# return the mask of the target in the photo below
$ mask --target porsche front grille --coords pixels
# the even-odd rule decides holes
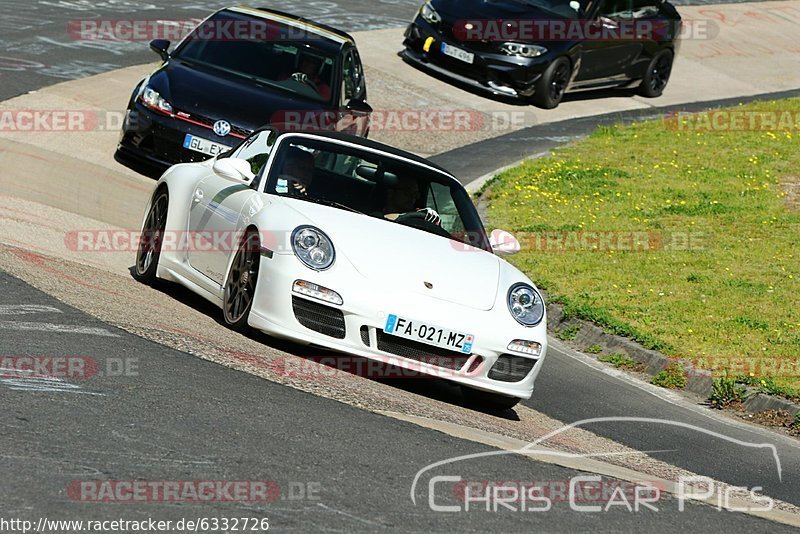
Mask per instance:
[[[499,381],[512,383],[522,381],[531,371],[537,360],[508,354],[503,354],[497,360],[488,373],[488,378]]]
[[[384,333],[380,330],[376,330],[378,350],[431,365],[457,371],[465,365],[471,355],[460,355],[455,352]]]
[[[322,334],[339,339],[344,339],[346,334],[344,315],[341,310],[305,299],[293,296],[292,303],[295,316],[299,323],[308,328]]]

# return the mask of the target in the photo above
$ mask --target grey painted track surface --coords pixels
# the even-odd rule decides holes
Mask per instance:
[[[567,502],[556,500],[549,512],[489,511],[478,507],[463,513],[433,512],[428,505],[428,485],[433,475],[459,476],[466,480],[566,481],[582,473],[509,455],[489,456],[451,464],[424,475],[418,488],[416,507],[409,497],[415,473],[432,462],[493,449],[282,386],[163,347],[105,325],[0,272],[0,307],[24,305],[52,307],[60,312],[39,311],[18,316],[5,309],[3,320],[49,323],[107,331],[107,335],[0,330],[0,354],[20,356],[81,356],[97,363],[98,375],[64,379],[79,390],[49,384],[50,391],[34,390],[32,381],[0,378],[2,474],[0,497],[3,518],[66,520],[143,519],[170,520],[231,517],[268,518],[272,530],[365,532],[391,529],[411,532],[560,531],[593,531],[601,520],[603,530],[727,529],[777,532],[785,529],[756,518],[692,503],[680,514],[676,499],[665,497],[657,503],[659,511],[630,512],[620,506],[601,514],[575,512]],[[68,491],[78,483],[98,480],[123,481],[269,481],[272,500],[251,502],[165,502],[160,498],[122,502],[86,502],[93,494]],[[453,486],[441,483],[434,494],[436,504],[464,505],[454,497]],[[120,376],[109,370],[129,369]]]

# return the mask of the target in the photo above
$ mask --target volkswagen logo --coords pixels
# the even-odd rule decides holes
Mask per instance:
[[[213,126],[213,130],[215,134],[221,137],[227,136],[231,132],[231,127],[230,123],[224,120],[220,120],[215,122]]]

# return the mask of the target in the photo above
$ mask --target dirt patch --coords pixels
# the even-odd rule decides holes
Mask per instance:
[[[788,209],[795,211],[800,211],[800,175],[795,176],[784,177],[781,181],[781,189],[786,193],[785,202]]]
[[[769,410],[752,414],[745,413],[742,411],[736,414],[743,419],[773,428],[778,429],[788,434],[796,437],[800,437],[800,424],[797,419],[788,412],[784,410]]]

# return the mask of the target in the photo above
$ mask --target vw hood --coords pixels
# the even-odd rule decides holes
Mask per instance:
[[[323,104],[292,97],[290,93],[256,83],[240,77],[200,66],[192,67],[178,59],[172,59],[152,74],[148,83],[174,106],[176,110],[202,115],[216,120],[223,119],[237,126],[250,130],[255,130],[271,123],[275,117],[281,117],[288,111],[322,111]]]

